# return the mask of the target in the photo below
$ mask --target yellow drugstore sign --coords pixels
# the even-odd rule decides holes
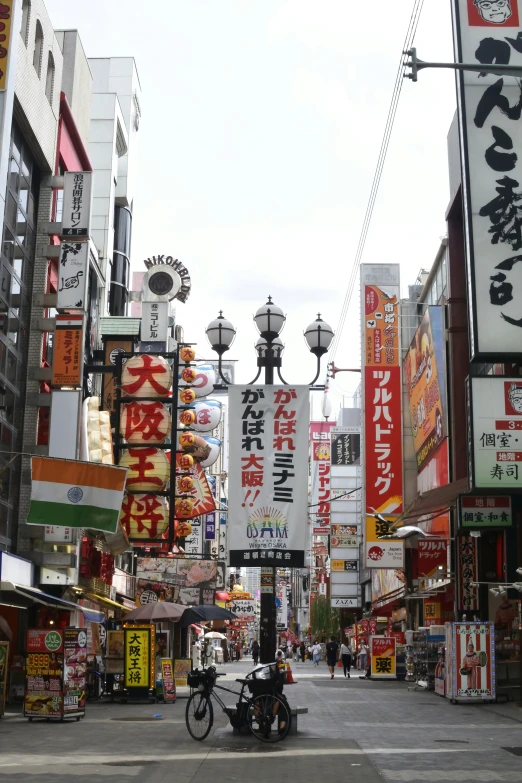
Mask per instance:
[[[153,628],[149,626],[145,627],[124,627],[125,688],[150,688],[152,677],[151,666],[152,662],[151,653]]]

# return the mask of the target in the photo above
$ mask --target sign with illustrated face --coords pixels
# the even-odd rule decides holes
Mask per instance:
[[[230,426],[229,433],[230,449],[229,466],[230,490],[228,520],[229,565],[234,566],[268,566],[303,567],[308,515],[308,461],[309,387],[236,386],[229,390],[230,408]]]
[[[88,241],[78,242],[68,242],[64,241],[61,246],[60,253],[58,276],[57,309],[69,309],[87,311],[87,289],[89,274],[89,245]]]
[[[462,527],[473,529],[478,529],[482,527],[506,527],[512,525],[512,517],[511,498],[507,496],[462,496],[460,499],[460,522]]]
[[[67,171],[64,175],[63,206],[61,235],[65,237],[89,237],[92,207],[92,192],[93,172],[77,172]]]
[[[457,90],[463,187],[468,293],[472,358],[480,361],[494,356],[493,361],[502,361],[519,353],[522,330],[522,307],[521,303],[522,279],[522,205],[522,114],[518,79],[514,76],[465,71],[457,71]],[[455,58],[456,62],[522,66],[522,48],[520,44],[520,0],[452,0]]]
[[[495,675],[495,656],[494,629],[492,624],[486,623],[462,623],[446,623],[446,638],[447,658],[453,661],[452,666],[446,666],[446,693],[450,698],[468,701],[475,701],[495,699],[496,694]]]
[[[471,479],[473,487],[493,490],[518,488],[522,487],[522,378],[491,377],[470,378],[470,419]]]

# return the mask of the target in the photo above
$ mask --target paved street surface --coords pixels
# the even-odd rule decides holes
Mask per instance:
[[[68,780],[89,783],[108,780],[147,783],[213,781],[319,783],[327,778],[345,783],[376,783],[384,781],[408,781],[412,783],[522,781],[522,756],[509,753],[505,748],[516,747],[522,755],[522,710],[514,706],[453,705],[434,694],[409,690],[406,684],[394,682],[371,682],[358,679],[358,672],[348,681],[338,673],[332,682],[323,662],[317,670],[310,662],[292,665],[298,684],[285,688],[290,704],[309,707],[309,714],[299,717],[299,735],[270,746],[248,737],[234,737],[225,717],[216,706],[214,730],[202,744],[191,740],[184,723],[186,699],[180,698],[175,705],[88,704],[87,718],[80,722],[50,723],[35,720],[31,723],[16,714],[0,721],[0,782],[33,783],[47,776],[54,781]],[[219,681],[232,685],[252,667],[248,660],[218,668],[228,674]],[[234,703],[233,696],[224,701]]]

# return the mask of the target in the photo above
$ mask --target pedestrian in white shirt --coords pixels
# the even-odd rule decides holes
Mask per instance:
[[[350,671],[352,663],[352,653],[350,644],[348,639],[346,638],[344,643],[341,644],[340,654],[344,672],[344,676],[350,678]]]
[[[317,642],[313,645],[312,649],[313,657],[313,662],[315,666],[319,666],[321,651],[321,645]]]

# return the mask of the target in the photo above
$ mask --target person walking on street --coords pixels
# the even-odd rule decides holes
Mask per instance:
[[[304,642],[301,642],[300,647],[300,651],[301,661],[304,663],[306,659],[306,654],[307,652],[306,647]]]
[[[255,638],[252,643],[251,652],[254,664],[254,667],[258,665],[259,658],[260,648],[259,642]]]
[[[327,643],[326,648],[327,664],[331,675],[331,679],[335,678],[334,677],[334,672],[337,661],[337,654],[339,647],[335,639],[335,636],[332,636],[330,642]]]
[[[359,649],[359,654],[358,658],[359,662],[359,668],[365,672],[366,670],[367,653],[368,649],[366,643],[363,641],[361,641]]]
[[[352,653],[348,638],[345,638],[345,643],[341,644],[340,654],[344,672],[344,676],[350,678],[350,671],[352,663]]]
[[[293,646],[292,644],[293,662],[297,662],[299,658],[299,648],[297,642],[298,641],[294,641]]]
[[[321,651],[321,645],[316,641],[312,648],[313,661],[314,665],[318,667],[319,666]]]

